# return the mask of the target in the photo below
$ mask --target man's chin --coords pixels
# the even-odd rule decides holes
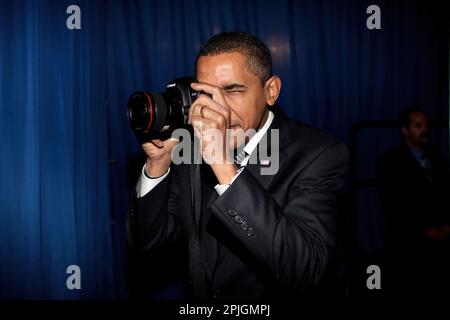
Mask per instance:
[[[423,143],[421,144],[426,145],[428,143],[429,139],[427,137],[423,137],[420,139],[420,143]]]
[[[420,148],[422,148],[426,147],[428,143],[428,139],[420,139],[416,142],[416,146]]]

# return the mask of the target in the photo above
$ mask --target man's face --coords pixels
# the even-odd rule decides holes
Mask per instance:
[[[224,97],[231,111],[231,126],[232,134],[235,134],[238,129],[245,131],[249,129],[258,129],[263,125],[268,113],[267,106],[268,102],[266,98],[265,89],[261,82],[260,78],[247,69],[246,60],[245,56],[239,53],[224,53],[219,55],[209,56],[203,56],[198,59],[196,70],[198,82],[204,83],[221,88]],[[243,142],[241,139],[233,139],[232,144],[239,145]]]
[[[428,119],[423,113],[419,112],[414,112],[410,114],[410,124],[407,128],[403,128],[403,132],[405,136],[406,141],[411,145],[421,148],[427,144],[428,140]]]

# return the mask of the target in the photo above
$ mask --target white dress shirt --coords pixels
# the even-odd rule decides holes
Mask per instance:
[[[261,139],[267,131],[273,121],[274,115],[271,111],[269,111],[268,118],[264,124],[258,132],[251,137],[249,141],[244,148],[247,155],[241,162],[241,167],[233,178],[230,182],[230,184],[218,184],[214,187],[216,191],[219,196],[223,194],[227,189],[235,180],[244,169],[247,164],[252,153],[256,148]],[[137,198],[143,197],[160,183],[164,179],[167,177],[170,172],[170,167],[165,174],[160,177],[156,178],[149,178],[145,173],[145,164],[141,173],[140,178],[136,186]]]

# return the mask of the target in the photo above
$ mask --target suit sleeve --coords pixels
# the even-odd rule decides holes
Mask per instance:
[[[319,155],[302,170],[288,191],[288,203],[282,208],[269,192],[263,188],[250,172],[244,170],[224,194],[215,201],[211,207],[214,214],[222,224],[269,277],[275,286],[286,292],[300,292],[307,291],[317,285],[325,271],[333,248],[335,246],[337,193],[343,186],[343,176],[347,168],[348,154],[346,147],[338,142],[325,148]]]
[[[130,205],[127,220],[127,237],[130,248],[137,251],[148,251],[160,248],[161,246],[175,243],[179,237],[179,224],[177,221],[178,211],[179,193],[177,180],[178,180],[177,170],[172,168],[168,176],[159,183],[149,192],[142,198],[137,197],[136,191],[134,191]]]

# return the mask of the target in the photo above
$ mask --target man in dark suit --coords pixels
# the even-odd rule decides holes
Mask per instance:
[[[171,164],[171,151],[179,142],[173,139],[163,141],[157,140],[142,144],[148,158],[137,185],[130,209],[128,223],[130,244],[136,251],[169,250],[173,244],[182,246],[188,254],[190,293],[196,299],[253,299],[295,295],[314,291],[325,274],[335,246],[336,230],[336,194],[342,188],[348,157],[347,148],[330,135],[287,119],[276,105],[281,86],[281,78],[272,74],[270,50],[258,39],[246,33],[229,32],[215,35],[201,49],[196,60],[196,77],[198,81],[192,88],[206,93],[197,98],[189,110],[189,119],[201,144],[201,154],[204,159],[213,142],[205,138],[207,131],[213,129],[223,138],[215,155],[221,160],[200,164]],[[239,149],[236,163],[228,161],[227,154]],[[242,133],[252,129],[257,132],[247,137]],[[275,169],[271,172],[266,170],[273,165]]]
[[[431,295],[430,289],[436,289],[439,285],[443,285],[443,280],[448,277],[448,242],[450,209],[448,198],[450,194],[450,181],[448,165],[445,159],[439,152],[428,145],[428,118],[422,110],[417,108],[408,108],[403,111],[400,118],[403,141],[399,146],[383,154],[378,161],[377,175],[378,179],[381,199],[385,218],[385,240],[387,275],[387,289],[394,294],[401,292],[406,294]]]

